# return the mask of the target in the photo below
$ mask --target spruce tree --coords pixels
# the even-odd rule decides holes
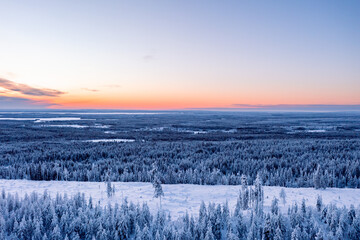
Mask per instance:
[[[316,207],[316,208],[319,213],[322,209],[322,205],[323,205],[322,201],[322,197],[319,195],[317,196]]]
[[[161,197],[164,196],[164,195],[161,184],[160,180],[156,177],[155,178],[153,183],[154,191],[154,196],[155,198],[159,198],[160,200],[160,209],[161,207]]]
[[[321,188],[321,176],[320,169],[320,165],[318,165],[317,169],[314,173],[313,180],[314,184],[314,188],[317,189]]]
[[[279,196],[282,201],[283,205],[287,204],[286,203],[286,194],[284,190],[284,188],[282,188],[280,192]]]

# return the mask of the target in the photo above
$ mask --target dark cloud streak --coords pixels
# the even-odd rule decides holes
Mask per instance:
[[[25,84],[16,83],[7,79],[3,78],[0,78],[0,87],[8,90],[21,93],[26,95],[37,96],[57,97],[58,96],[65,93],[65,92],[60,91],[51,89],[41,88],[36,88],[29,86]]]
[[[270,110],[290,110],[307,111],[305,110],[312,111],[319,111],[348,110],[352,111],[353,110],[360,110],[360,105],[358,104],[349,105],[323,104],[288,104],[268,105],[264,105],[258,104],[260,105],[240,104],[235,104],[231,105],[235,108],[242,109],[249,109]]]

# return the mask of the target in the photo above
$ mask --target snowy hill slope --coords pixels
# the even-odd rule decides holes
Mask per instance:
[[[99,203],[102,205],[121,203],[126,196],[130,202],[138,203],[147,202],[152,212],[159,208],[159,199],[152,198],[154,191],[151,183],[127,182],[117,182],[113,183],[116,189],[115,196],[108,198],[107,196],[105,183],[101,182],[50,181],[9,180],[0,180],[0,190],[4,189],[7,193],[17,193],[21,197],[34,191],[42,194],[46,189],[51,196],[56,196],[56,193],[64,194],[65,193],[71,196],[79,192],[84,193],[86,198],[92,197],[94,203]],[[201,202],[225,203],[227,200],[231,209],[234,209],[238,195],[241,186],[217,185],[213,185],[169,184],[162,185],[165,196],[162,198],[162,208],[170,212],[172,217],[176,218],[187,212],[192,215],[197,216]],[[317,190],[310,188],[284,188],[286,195],[286,205],[280,200],[279,204],[283,213],[287,212],[288,206],[296,202],[300,204],[303,198],[308,206],[315,206],[317,195],[321,195],[325,204],[332,203],[338,206],[345,206],[349,207],[352,204],[357,207],[360,203],[360,189],[348,189],[330,188],[323,190]],[[270,187],[264,186],[264,193],[265,197],[264,206],[265,211],[270,208],[272,199],[276,197],[280,199],[279,195],[282,187]]]

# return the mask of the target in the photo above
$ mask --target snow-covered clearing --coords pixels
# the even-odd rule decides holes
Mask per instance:
[[[96,124],[93,126],[87,125],[71,124],[47,124],[45,125],[40,125],[40,127],[53,127],[58,128],[56,127],[61,128],[99,128],[103,129],[111,127],[107,125],[102,125]]]
[[[79,192],[84,193],[86,198],[93,197],[93,203],[99,203],[102,205],[121,203],[126,196],[130,202],[138,203],[147,202],[152,212],[156,211],[159,207],[159,199],[153,199],[153,193],[154,191],[151,183],[128,182],[118,182],[114,183],[116,190],[115,196],[108,198],[107,196],[105,183],[101,182],[50,181],[9,180],[8,180],[0,180],[0,190],[4,189],[7,193],[18,193],[21,198],[24,194],[34,192],[43,193],[46,189],[51,196],[55,196],[57,192],[63,194],[65,193],[71,196]],[[162,185],[165,196],[162,199],[162,209],[170,212],[172,217],[176,218],[187,212],[192,215],[197,216],[201,202],[225,203],[227,200],[232,211],[234,209],[238,195],[239,190],[242,186],[217,185],[213,186],[207,185],[177,184],[164,184]],[[287,212],[288,206],[296,202],[300,204],[303,198],[308,206],[315,206],[317,195],[321,195],[325,204],[332,203],[338,206],[345,206],[349,207],[352,204],[356,206],[360,205],[360,189],[346,189],[330,188],[323,190],[317,190],[310,188],[284,188],[286,195],[286,204],[284,205],[280,199],[279,205],[283,213]],[[270,209],[272,199],[279,196],[282,187],[264,187],[264,193],[265,197],[264,206],[265,211]]]
[[[28,121],[42,122],[55,121],[68,121],[83,120],[87,120],[85,119],[70,117],[57,117],[55,118],[0,118],[0,120],[11,120]]]
[[[95,143],[106,142],[135,142],[135,139],[96,139],[92,140],[85,140],[82,142],[91,142]]]

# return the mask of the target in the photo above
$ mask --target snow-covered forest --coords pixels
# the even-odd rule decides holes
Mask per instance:
[[[4,112],[0,114],[0,184],[4,190],[0,198],[0,239],[225,239],[360,239],[360,211],[357,197],[360,186],[360,115],[356,113],[236,113],[195,112],[182,112],[107,114],[76,112],[59,113],[33,112],[12,113]]]
[[[320,165],[319,174],[323,187],[343,187],[360,188],[360,139],[354,139],[350,140],[288,139],[286,140],[245,140],[214,142],[174,142],[94,143],[23,143],[0,145],[0,177],[4,179],[55,180],[88,181],[104,181],[105,177],[109,177],[111,181],[124,181],[149,182],[151,165],[154,161],[158,162],[161,173],[161,183],[222,184],[238,185],[241,181],[240,176],[246,174],[251,184],[254,180],[257,173],[261,172],[264,178],[264,184],[269,186],[314,187],[314,175]]]
[[[241,181],[240,176],[246,174],[251,185],[257,173],[261,172],[265,185],[293,187],[314,187],[314,174],[319,176],[321,187],[341,187],[360,188],[360,146],[359,133],[360,127],[358,114],[341,115],[336,113],[263,114],[259,113],[228,114],[182,113],[145,115],[78,115],[59,115],[63,118],[47,118],[50,114],[43,113],[29,114],[8,114],[3,116],[12,117],[1,121],[0,139],[4,144],[0,144],[0,178],[9,179],[93,181],[104,181],[106,177],[112,181],[122,181],[149,182],[151,165],[157,160],[161,174],[160,181],[164,183],[219,184],[239,185]],[[133,139],[134,142],[88,142],[88,139]],[[13,120],[20,116],[20,120]]]
[[[279,209],[282,199],[273,198],[269,212],[263,210],[264,194],[260,178],[256,178],[254,186],[242,185],[242,189],[238,195],[235,208],[229,208],[228,204],[201,203],[197,217],[186,213],[176,219],[172,219],[170,214],[165,213],[161,208],[155,213],[151,213],[147,204],[135,204],[124,199],[121,204],[102,206],[96,203],[80,194],[70,197],[58,194],[52,199],[46,192],[42,195],[33,193],[20,198],[16,195],[10,194],[3,191],[0,196],[0,239],[27,239],[31,240],[50,239],[168,239],[275,239],[289,239],[293,240],[302,239],[360,239],[360,209],[353,206],[347,208],[334,205],[325,205],[319,195],[315,207],[308,207],[303,199],[300,205],[296,203],[287,209],[287,213],[282,213]]]

